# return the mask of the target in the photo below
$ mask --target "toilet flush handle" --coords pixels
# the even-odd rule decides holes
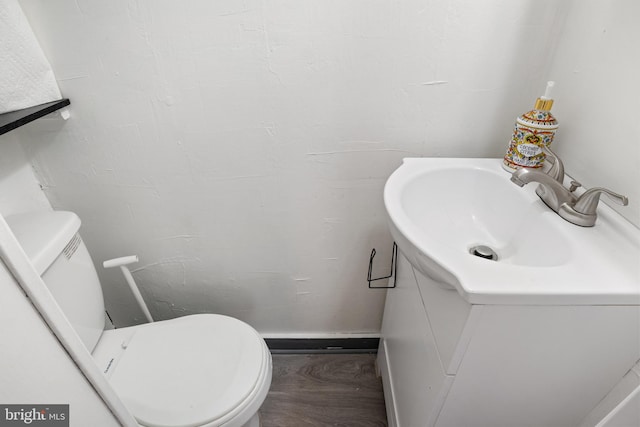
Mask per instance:
[[[109,260],[103,262],[103,266],[104,268],[108,268],[119,267],[134,263],[137,263],[139,260],[136,254],[132,256],[129,256],[117,258]]]
[[[154,321],[134,279],[127,265],[138,262],[138,258],[135,254],[134,256],[129,256],[112,259],[103,262],[103,267],[106,268],[120,267],[121,270],[137,302],[144,314],[147,320],[151,323]]]

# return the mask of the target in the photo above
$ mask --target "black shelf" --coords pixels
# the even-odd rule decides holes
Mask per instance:
[[[35,120],[60,109],[70,105],[70,100],[65,98],[60,100],[47,103],[36,106],[2,114],[0,114],[0,135],[4,134],[19,127],[27,124]]]

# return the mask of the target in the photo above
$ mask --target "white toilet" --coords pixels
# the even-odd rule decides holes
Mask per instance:
[[[105,322],[103,296],[95,269],[88,252],[78,233],[81,221],[74,213],[57,211],[22,214],[6,218],[9,225],[61,308],[114,389],[141,426],[156,427],[199,426],[256,427],[260,425],[258,410],[267,395],[271,382],[272,369],[270,353],[264,341],[252,327],[234,318],[212,314],[193,315],[120,329],[104,330]]]

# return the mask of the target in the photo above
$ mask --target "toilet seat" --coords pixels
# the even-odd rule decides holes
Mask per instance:
[[[255,330],[245,323],[230,317],[211,314],[201,314],[104,332],[94,352],[94,357],[107,375],[112,386],[135,417],[140,425],[151,427],[242,425],[246,420],[231,422],[243,413],[251,415],[256,412],[268,391],[271,375],[271,361],[269,352],[264,342]]]

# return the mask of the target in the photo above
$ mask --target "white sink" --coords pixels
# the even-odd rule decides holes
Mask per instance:
[[[509,180],[510,174],[502,170],[500,159],[409,158],[388,178],[384,195],[391,231],[401,251],[416,269],[447,287],[455,288],[469,303],[484,304],[640,304],[640,230],[601,202],[595,227],[584,228],[568,223],[547,207],[535,193],[536,183],[520,188]],[[482,244],[493,249],[499,258],[495,261],[472,255],[469,249]]]

